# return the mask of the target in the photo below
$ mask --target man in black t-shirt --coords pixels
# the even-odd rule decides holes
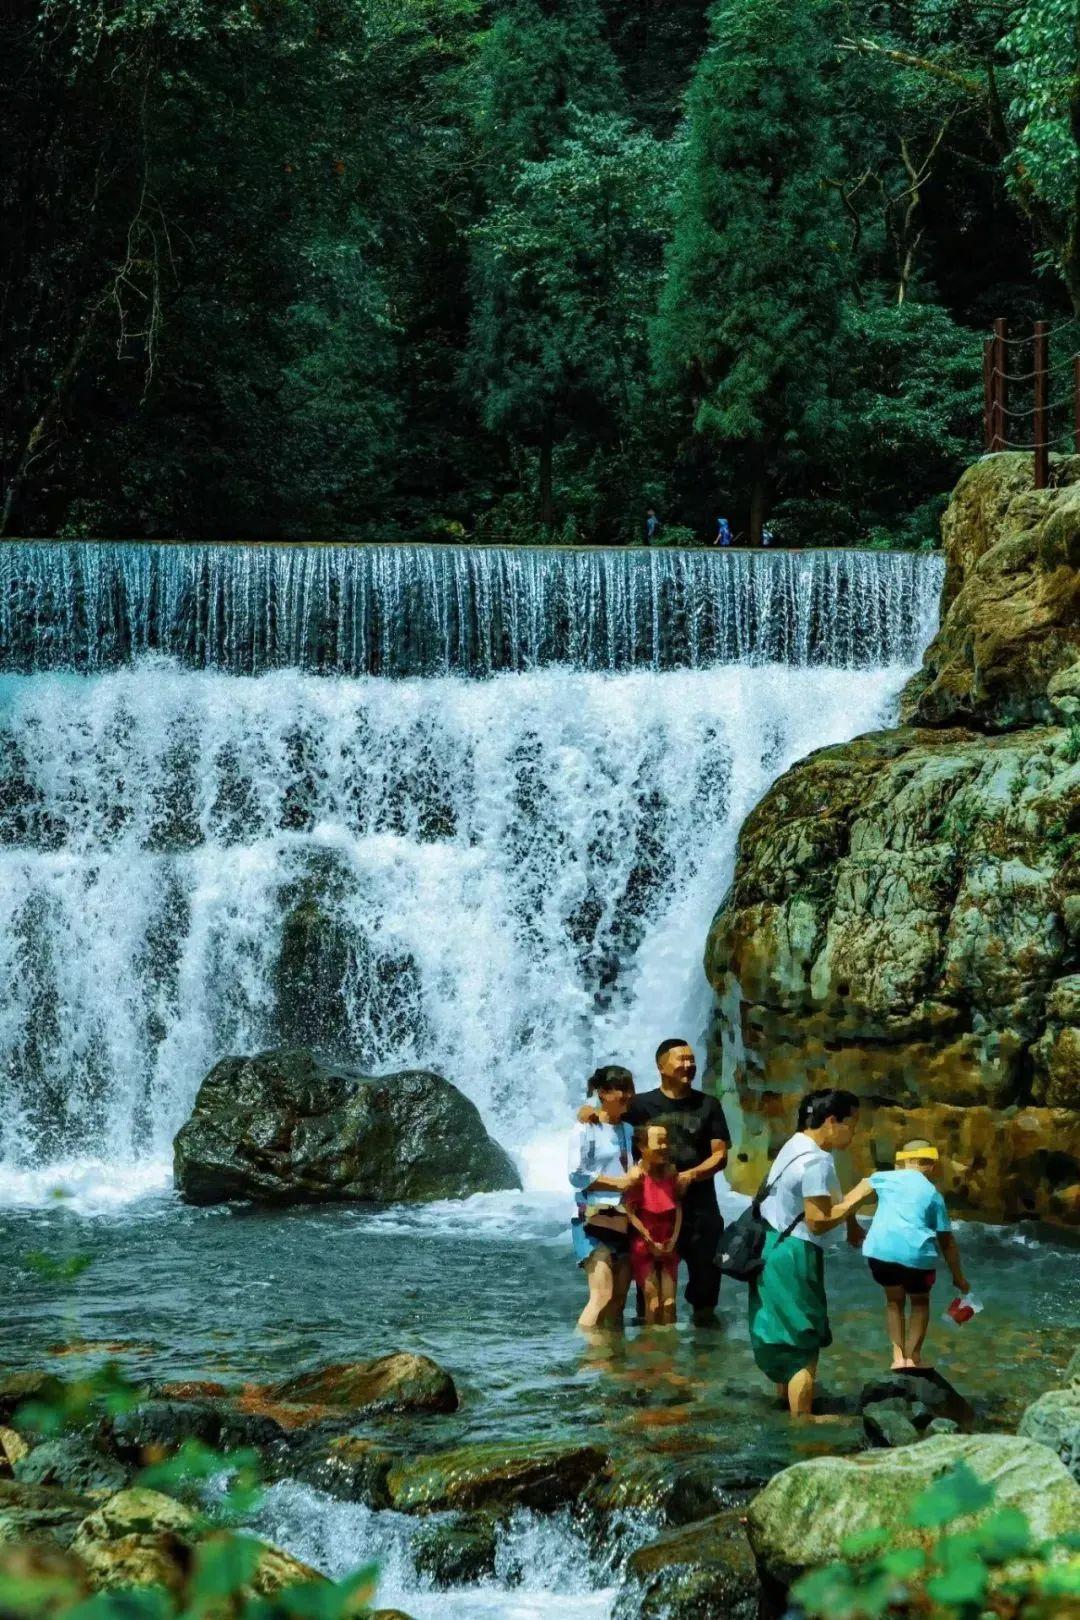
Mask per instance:
[[[660,1124],[666,1127],[672,1157],[683,1198],[683,1219],[678,1244],[679,1257],[686,1263],[688,1276],[685,1297],[698,1324],[714,1321],[722,1277],[713,1260],[723,1226],[713,1180],[726,1163],[731,1137],[722,1107],[716,1098],[691,1088],[697,1070],[693,1050],[684,1039],[664,1040],[655,1054],[661,1081],[659,1088],[635,1096],[624,1118],[632,1125]]]

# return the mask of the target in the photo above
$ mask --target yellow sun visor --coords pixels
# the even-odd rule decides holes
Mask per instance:
[[[930,1145],[905,1150],[901,1149],[896,1152],[895,1159],[897,1163],[917,1161],[937,1161],[939,1157],[938,1149]]]

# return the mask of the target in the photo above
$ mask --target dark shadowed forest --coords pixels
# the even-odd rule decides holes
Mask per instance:
[[[652,506],[671,540],[710,536],[721,511],[751,540],[767,520],[780,543],[922,544],[934,531],[942,496],[981,444],[982,342],[991,319],[1070,321],[1079,300],[1077,14],[1070,0],[608,0],[11,0],[0,29],[3,98],[0,495],[8,535],[635,541]]]

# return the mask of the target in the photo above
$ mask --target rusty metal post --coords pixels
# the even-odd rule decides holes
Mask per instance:
[[[993,428],[991,447],[992,451],[1004,451],[1007,446],[1008,383],[1006,374],[1008,369],[1007,351],[1008,347],[1008,321],[1002,317],[994,320],[994,362],[993,369],[994,391]]]
[[[994,339],[988,338],[984,340],[983,351],[984,421],[984,447],[988,453],[993,447],[994,387]],[[1080,433],[1080,417],[1078,417],[1077,433]]]
[[[1033,359],[1034,383],[1033,441],[1034,445],[1034,485],[1036,489],[1046,489],[1049,481],[1048,365],[1049,355],[1048,327],[1046,321],[1035,321],[1034,326]]]

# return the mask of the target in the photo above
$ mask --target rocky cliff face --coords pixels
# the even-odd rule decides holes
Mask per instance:
[[[907,1136],[930,1135],[947,1158],[944,1188],[954,1207],[992,1220],[1033,1216],[1080,1225],[1080,457],[1055,460],[1052,490],[1033,490],[1030,457],[1005,454],[981,461],[961,479],[943,523],[947,568],[941,628],[903,698],[901,726],[813,754],[782,777],[748,819],[740,836],[734,880],[710,930],[705,965],[716,996],[726,1086],[743,1125],[739,1179],[749,1187],[792,1124],[798,1096],[812,1085],[840,1084],[866,1099],[853,1170],[891,1164],[894,1148]]]

